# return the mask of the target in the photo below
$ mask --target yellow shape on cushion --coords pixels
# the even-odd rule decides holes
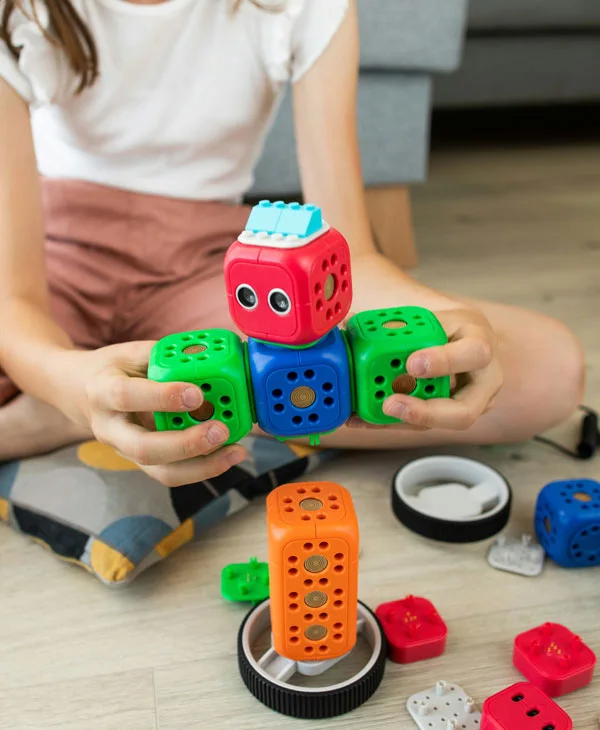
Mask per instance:
[[[137,465],[118,454],[111,446],[100,443],[96,441],[84,442],[79,446],[77,454],[80,461],[88,466],[92,468],[110,471],[134,471],[140,469]]]
[[[7,521],[8,521],[8,502],[0,497],[0,520]]]
[[[156,551],[162,558],[164,558],[194,538],[194,528],[192,519],[189,519],[184,522],[154,547]]]
[[[91,565],[94,571],[103,579],[110,582],[118,582],[123,580],[135,569],[133,563],[126,557],[111,547],[96,539],[92,545],[91,556]]]

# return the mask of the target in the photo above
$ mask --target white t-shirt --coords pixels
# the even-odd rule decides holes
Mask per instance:
[[[61,53],[47,40],[31,18],[16,10],[11,21],[13,46],[23,47],[18,63],[0,40],[0,73],[30,105],[37,160],[40,172],[49,178],[78,179],[141,192],[201,200],[237,200],[253,185],[253,172],[286,84],[295,82],[318,60],[342,22],[349,0],[289,0],[284,11],[273,14],[246,1],[233,16],[230,0],[170,0],[154,5],[138,5],[122,0],[71,0],[94,37],[99,56],[100,76],[93,86],[79,95],[72,93],[78,82]],[[36,9],[43,23],[48,23],[42,3]]]

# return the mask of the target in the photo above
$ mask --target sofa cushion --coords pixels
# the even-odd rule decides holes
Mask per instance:
[[[386,69],[412,71],[453,71],[459,62],[466,22],[467,0],[358,0],[361,40],[361,63],[364,69],[375,70]]]
[[[487,31],[513,29],[536,30],[555,29],[562,30],[600,28],[600,2],[596,0],[470,0],[469,19],[469,31]]]

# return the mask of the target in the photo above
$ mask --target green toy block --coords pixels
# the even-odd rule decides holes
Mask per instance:
[[[221,594],[226,600],[234,602],[247,602],[258,603],[269,597],[269,571],[267,563],[258,562],[257,558],[251,558],[248,563],[236,564],[231,564],[224,567],[221,576]]]
[[[383,413],[382,407],[386,398],[395,393],[403,393],[423,399],[446,398],[450,397],[450,377],[414,379],[407,374],[406,363],[411,353],[425,348],[443,345],[448,342],[447,335],[435,315],[426,309],[412,306],[366,311],[353,316],[347,323],[346,335],[352,356],[355,381],[355,410],[358,416],[367,422],[381,425],[398,423],[399,419],[392,418]]]
[[[158,431],[185,429],[207,420],[219,420],[228,427],[230,434],[227,444],[236,443],[251,431],[253,423],[251,396],[247,374],[243,344],[238,335],[226,329],[211,329],[172,334],[158,341],[152,349],[148,370],[148,379],[160,382],[185,382],[199,386],[203,392],[205,400],[201,407],[193,412],[170,413],[158,412],[154,414]]]

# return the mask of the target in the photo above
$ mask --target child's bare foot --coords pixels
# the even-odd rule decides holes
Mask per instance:
[[[22,394],[0,408],[0,462],[43,454],[73,443],[81,441],[91,437],[91,433],[68,419],[59,411],[53,407],[28,395]]]

